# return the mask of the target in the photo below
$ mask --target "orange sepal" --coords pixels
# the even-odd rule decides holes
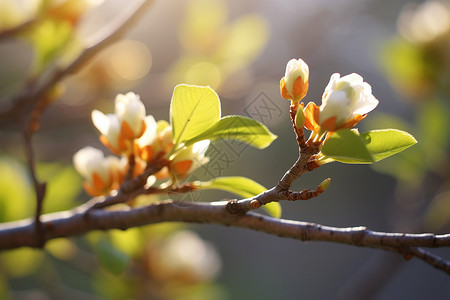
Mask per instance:
[[[353,127],[359,122],[367,116],[367,114],[362,115],[356,114],[355,114],[352,119],[347,120],[343,125],[339,126],[339,128],[337,129],[351,128]]]
[[[334,132],[342,128],[336,128],[336,116],[334,116],[329,118],[323,122],[322,121],[321,127],[327,131],[332,132]]]
[[[280,93],[283,98],[287,100],[292,100],[292,96],[290,95],[285,86],[285,77],[283,77],[280,82]]]
[[[115,154],[120,156],[121,152],[110,144],[106,136],[102,135],[99,138],[100,141]]]
[[[92,173],[93,186],[98,190],[103,190],[107,187],[108,183],[105,183],[101,177],[95,172]]]
[[[318,124],[320,109],[314,102],[309,102],[305,108],[304,111],[305,118],[305,122],[304,127],[312,131],[317,131],[320,129],[320,125]]]
[[[134,147],[138,149],[137,150],[136,152],[141,159],[147,162],[148,162],[154,158],[154,150],[152,146],[151,145],[147,145],[141,148],[139,147]]]
[[[138,138],[143,135],[144,132],[146,128],[145,122],[142,119],[141,129],[137,136],[131,128],[127,121],[123,121],[121,127],[121,136],[125,139],[131,140],[132,139]]]
[[[304,98],[308,92],[309,84],[308,79],[305,83],[303,80],[301,76],[300,76],[294,81],[293,88],[293,93],[294,97],[296,100],[300,100]]]
[[[96,189],[89,181],[85,181],[84,183],[83,181],[83,187],[87,194],[88,194],[93,197],[95,197],[100,196],[105,194],[104,192]]]
[[[187,173],[191,167],[193,162],[192,160],[185,160],[183,161],[177,162],[172,165],[171,164],[171,169],[177,174],[183,175]]]
[[[160,171],[153,175],[159,180],[163,180],[169,178],[169,171],[167,167],[163,167]]]
[[[132,146],[130,140],[125,138],[120,134],[118,138],[118,146],[120,151],[119,154],[127,151]]]
[[[133,131],[129,125],[127,121],[122,121],[121,128],[121,133],[120,135],[125,139],[134,139],[135,135]]]

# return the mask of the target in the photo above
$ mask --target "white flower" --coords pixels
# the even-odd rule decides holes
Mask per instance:
[[[86,190],[90,195],[95,196],[101,195],[111,189],[119,171],[120,171],[120,162],[118,158],[111,156],[105,157],[102,151],[93,147],[88,146],[83,148],[76,152],[73,158],[73,162],[75,169],[87,180],[84,186]]]
[[[322,99],[322,104],[320,108],[319,118],[318,122],[321,126],[325,126],[327,130],[332,131],[339,129],[343,126],[347,128],[354,126],[357,122],[361,120],[363,116],[371,111],[377,106],[379,102],[372,94],[372,90],[370,85],[364,81],[360,75],[353,73],[340,78],[340,74],[336,73],[331,76],[330,81],[324,92]]]
[[[209,158],[205,156],[205,154],[209,146],[210,142],[208,139],[203,141],[197,142],[190,146],[186,147],[177,154],[175,156],[172,160],[169,168],[172,173],[176,176],[180,178],[184,178],[195,170],[199,167],[205,164],[209,161]]]
[[[145,107],[140,99],[140,97],[132,92],[130,92],[124,95],[122,94],[118,94],[115,99],[115,113],[118,117],[120,122],[123,136],[128,139],[138,138],[142,135],[145,128],[144,121],[146,113]]]
[[[286,99],[291,100],[299,101],[306,95],[308,88],[309,72],[309,68],[307,64],[301,59],[291,59],[287,64],[284,77],[280,83],[280,88],[282,97]]]

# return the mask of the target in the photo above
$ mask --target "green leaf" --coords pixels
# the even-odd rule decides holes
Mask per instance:
[[[227,191],[234,194],[241,196],[244,198],[250,198],[255,196],[267,190],[264,186],[250,179],[245,177],[236,176],[234,177],[219,177],[206,182],[200,182],[200,188],[205,189],[217,189]],[[281,217],[281,205],[277,202],[272,202],[261,207],[268,213],[272,216],[277,218]]]
[[[417,143],[416,139],[411,135],[407,132],[395,129],[386,129],[382,130],[375,130],[363,133],[360,136],[366,145],[367,150],[371,153],[372,156],[375,161],[379,161],[402,151]]]
[[[268,146],[278,137],[269,131],[266,126],[255,120],[241,116],[227,116],[222,118],[215,124],[199,135],[185,142],[187,146],[199,141],[209,139],[209,140],[226,139],[239,140],[260,149],[266,148]]]
[[[206,182],[200,182],[200,187],[204,189],[217,189],[227,191],[243,197],[244,198],[249,198],[257,195],[267,190],[266,188],[260,184],[246,177],[234,176],[229,177],[218,177]]]
[[[282,210],[281,206],[279,202],[273,202],[266,204],[260,208],[264,209],[270,216],[271,216],[275,218],[280,218],[282,214]]]
[[[97,249],[97,255],[102,266],[105,269],[113,274],[118,275],[124,272],[129,264],[130,258],[128,255],[113,246],[108,240],[104,238],[100,238],[98,241],[96,251]]]
[[[175,144],[175,148],[181,143],[197,136],[219,121],[221,112],[220,111],[220,101],[216,93],[209,87],[203,87],[183,84],[175,87],[171,102],[170,113],[171,122]]]
[[[363,140],[356,131],[348,129],[339,130],[331,135],[324,144],[322,149],[322,153],[326,156],[340,162],[354,164],[371,164],[373,161],[372,155],[369,152]]]

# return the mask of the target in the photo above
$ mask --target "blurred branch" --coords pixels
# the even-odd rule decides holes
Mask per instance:
[[[4,39],[16,37],[19,34],[27,30],[37,23],[38,19],[33,19],[25,22],[14,27],[13,27],[0,31],[0,41],[4,40]]]
[[[250,212],[245,214],[231,214],[227,208],[229,202],[196,203],[192,204],[184,203],[175,203],[170,200],[134,209],[119,211],[109,211],[98,209],[91,209],[92,205],[84,205],[70,211],[60,212],[41,216],[45,241],[56,238],[83,234],[93,230],[125,229],[133,227],[164,222],[178,222],[211,223],[251,229],[283,237],[292,238],[303,241],[325,241],[351,245],[355,246],[375,248],[400,253],[406,256],[415,256],[436,268],[450,274],[450,262],[418,247],[427,247],[431,248],[444,247],[450,247],[450,234],[435,235],[430,233],[420,234],[393,233],[372,231],[364,227],[348,227],[344,228],[325,226],[319,224],[281,219],[274,218]],[[0,249],[11,249],[25,246],[34,247],[39,246],[36,242],[34,225],[32,219],[0,224]]]
[[[0,112],[0,119],[14,118],[22,113],[26,109],[38,103],[53,86],[68,76],[75,73],[91,59],[102,50],[118,40],[129,30],[130,30],[137,20],[142,17],[146,9],[152,4],[153,0],[140,0],[136,7],[130,9],[125,13],[112,21],[109,25],[104,27],[93,40],[74,61],[64,68],[55,70],[51,75],[43,79],[40,85],[39,80],[20,94],[10,99],[0,101],[3,103],[9,103],[10,107],[5,109]]]

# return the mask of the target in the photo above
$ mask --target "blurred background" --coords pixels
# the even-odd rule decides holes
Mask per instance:
[[[360,73],[372,87],[373,93],[380,101],[378,108],[359,124],[360,130],[394,128],[408,130],[420,143],[401,154],[373,166],[330,164],[303,176],[292,188],[299,190],[314,187],[327,177],[332,177],[331,187],[323,194],[306,202],[282,203],[283,218],[343,227],[364,225],[376,231],[431,232],[450,232],[450,187],[448,129],[450,86],[450,3],[443,1],[392,1],[358,0],[283,1],[167,0],[155,1],[147,13],[123,39],[102,52],[76,75],[69,78],[60,88],[60,98],[45,111],[34,140],[40,180],[50,181],[44,212],[68,209],[90,199],[81,189],[82,180],[71,166],[73,153],[88,144],[103,149],[89,117],[93,108],[112,113],[115,94],[133,91],[141,96],[149,115],[169,121],[169,104],[174,86],[179,83],[210,85],[220,96],[223,115],[239,114],[253,118],[265,124],[279,137],[268,149],[258,150],[236,142],[222,141],[213,144],[208,151],[210,163],[196,171],[189,180],[208,180],[218,176],[237,175],[250,177],[267,187],[273,186],[297,158],[297,148],[288,113],[290,103],[279,96],[279,81],[284,75],[286,63],[292,58],[303,58],[310,67],[310,90],[304,101],[319,101],[332,73]],[[0,253],[0,299],[346,299],[450,299],[450,288],[447,275],[416,259],[407,261],[400,256],[374,250],[320,242],[300,242],[242,229],[208,225],[163,224],[119,232],[104,233],[96,232],[84,236],[50,242],[44,251],[22,249]],[[0,94],[2,107],[28,83],[47,74],[47,69],[65,66],[92,37],[135,3],[131,1],[108,0],[80,10],[80,19],[64,27],[70,18],[55,9],[46,16],[58,19],[41,25],[30,33],[0,39]],[[0,222],[30,217],[34,209],[33,190],[26,170],[21,128],[14,120],[0,120]],[[0,33],[35,17],[38,2],[0,0]],[[203,191],[174,197],[178,201],[211,201],[234,197],[230,194]],[[435,253],[450,260],[449,249],[435,249]],[[53,1],[55,7],[69,1]]]

